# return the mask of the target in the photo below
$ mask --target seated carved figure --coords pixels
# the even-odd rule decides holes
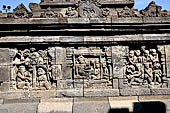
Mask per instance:
[[[31,79],[30,73],[27,71],[26,72],[25,66],[20,66],[18,71],[17,74],[16,79],[17,83],[17,87],[18,89],[29,88],[30,87]]]
[[[133,86],[135,84],[136,85],[140,85],[143,81],[143,75],[142,77],[143,73],[139,70],[137,70],[136,71],[135,66],[131,65],[128,65],[126,71],[126,75],[127,73],[126,78],[128,79],[127,83],[130,87],[133,83]]]
[[[44,68],[40,67],[39,69],[38,67],[37,76],[37,81],[40,88],[43,87],[45,87],[47,90],[50,89],[50,85],[47,78],[46,72]]]

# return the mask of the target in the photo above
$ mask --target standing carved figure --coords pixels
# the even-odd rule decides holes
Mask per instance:
[[[144,66],[144,76],[148,83],[148,84],[153,85],[152,81],[153,83],[153,75],[152,71],[153,73],[151,66],[150,68],[150,63],[145,63]]]

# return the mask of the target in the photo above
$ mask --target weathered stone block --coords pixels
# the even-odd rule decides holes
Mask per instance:
[[[109,109],[110,111],[110,106],[108,100],[108,98],[103,98],[99,97],[101,98],[74,98],[73,111],[73,113],[108,113]]]
[[[0,91],[8,91],[10,87],[10,83],[8,82],[3,82],[2,84],[1,82]]]
[[[119,83],[118,79],[113,79],[113,89],[118,89],[119,87]]]
[[[72,68],[68,66],[66,65],[68,64],[64,64],[63,66],[62,64],[62,75],[61,79],[65,80],[68,79],[72,79]]]
[[[119,90],[117,89],[84,89],[84,96],[87,97],[108,97],[119,96]]]
[[[56,86],[60,89],[72,89],[73,88],[73,84],[74,84],[73,80],[58,80],[59,83],[57,84],[60,86]]]
[[[18,104],[20,103],[16,104],[4,104],[0,106],[0,113],[37,113],[38,104],[36,103],[29,103],[31,104],[24,103]]]
[[[38,107],[37,113],[72,113],[73,99],[59,98],[55,98],[51,99],[43,99],[43,102],[42,100]]]
[[[68,23],[71,24],[71,23],[74,24],[86,24],[90,23],[90,22],[89,18],[68,18]]]
[[[3,65],[8,65],[6,64],[10,63],[9,49],[5,48],[0,48],[0,65],[5,64]]]
[[[115,97],[109,97],[109,103],[111,107],[111,109],[126,109],[124,108],[128,109],[129,112],[134,112],[134,102],[138,102],[138,98],[136,96],[134,97],[119,97],[113,98]]]
[[[3,82],[8,81],[10,80],[10,67],[8,66],[0,66],[0,81],[5,81]]]
[[[83,89],[79,88],[81,89],[78,88],[76,89],[72,89],[58,90],[56,92],[56,97],[82,97],[83,95]]]
[[[56,59],[56,64],[62,64],[62,61],[63,63],[65,56],[66,58],[66,53],[64,48],[60,47],[55,47]]]
[[[150,89],[148,88],[139,88],[137,89],[131,88],[127,89],[120,89],[120,96],[134,96],[147,95],[151,95]]]
[[[151,89],[151,94],[154,95],[170,95],[170,89],[168,88],[169,89],[165,88],[158,88],[156,89]]]
[[[33,103],[39,103],[40,101],[40,99],[38,98],[23,98],[25,99],[21,98],[17,98],[19,99],[4,99],[4,104],[11,104],[24,103],[30,103],[28,104]]]
[[[84,41],[84,37],[80,36],[81,37],[76,36],[74,37],[60,37],[60,42],[64,43],[65,42],[71,42],[69,43],[76,42],[83,42]]]

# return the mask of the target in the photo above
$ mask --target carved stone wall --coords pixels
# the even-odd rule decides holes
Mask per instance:
[[[1,76],[1,86],[7,84],[8,90],[15,91],[13,90],[24,91],[31,91],[50,90],[63,91],[71,89],[75,89],[82,92],[82,94],[89,94],[88,90],[94,91],[98,90],[117,91],[120,89],[154,89],[162,89],[169,88],[170,79],[169,74],[169,65],[168,61],[169,57],[167,51],[169,51],[169,46],[156,45],[152,46],[141,45],[137,46],[132,45],[126,46],[111,46],[93,46],[85,47],[87,46],[75,47],[47,47],[44,49],[42,49],[35,47],[28,48],[2,49],[0,55],[2,55],[9,56],[8,58],[1,56],[1,69],[0,73],[4,73],[5,70],[11,73],[5,73],[4,76]],[[9,62],[8,66],[4,65],[3,62]],[[106,96],[108,94],[103,94]]]

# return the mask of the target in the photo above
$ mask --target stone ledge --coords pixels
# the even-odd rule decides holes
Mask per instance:
[[[23,103],[39,103],[40,102],[40,98],[23,98],[25,99],[21,98],[17,98],[19,99],[5,99],[3,100],[3,104],[10,104]]]
[[[141,23],[142,24],[152,24],[152,26],[156,24],[162,25],[165,24],[169,24],[170,22],[170,17],[142,17],[144,18],[138,17],[129,17],[119,18],[113,17],[109,17],[107,18],[22,18],[18,19],[12,18],[0,18],[0,24],[32,24],[39,24],[46,25],[51,24],[55,25],[60,24],[92,24],[111,24],[115,25],[122,24],[120,25],[125,24],[125,27],[128,22],[128,25],[135,24],[133,23],[137,24],[137,22],[139,27]],[[67,27],[69,26],[64,26]]]
[[[87,97],[110,97],[119,96],[119,90],[117,89],[84,89],[84,96]]]
[[[56,93],[56,97],[83,97],[83,89],[65,89],[61,90],[57,90]]]
[[[167,88],[163,89],[159,88],[161,89],[151,89],[151,94],[154,95],[170,95],[170,89],[165,89]]]
[[[149,88],[133,89],[134,88],[130,89],[126,88],[128,89],[120,89],[120,96],[140,96],[147,95],[151,95],[151,92]]]
[[[38,108],[37,113],[72,113],[73,99],[65,99],[61,98],[63,99],[57,99],[57,98],[52,100],[50,99],[51,100],[45,99],[47,100],[42,100],[40,104],[39,103]]]
[[[34,36],[35,37],[27,36],[11,36],[1,37],[0,39],[0,43],[26,43],[24,42],[31,43],[44,43],[42,44],[49,43],[47,44],[52,43],[89,43],[103,43],[101,44],[107,43],[111,43],[119,41],[121,42],[126,41],[166,41],[170,40],[170,34],[166,33],[167,34],[147,34],[129,35],[125,35],[117,36],[119,35],[111,36],[92,36],[94,37],[86,36],[48,36],[44,37]]]

